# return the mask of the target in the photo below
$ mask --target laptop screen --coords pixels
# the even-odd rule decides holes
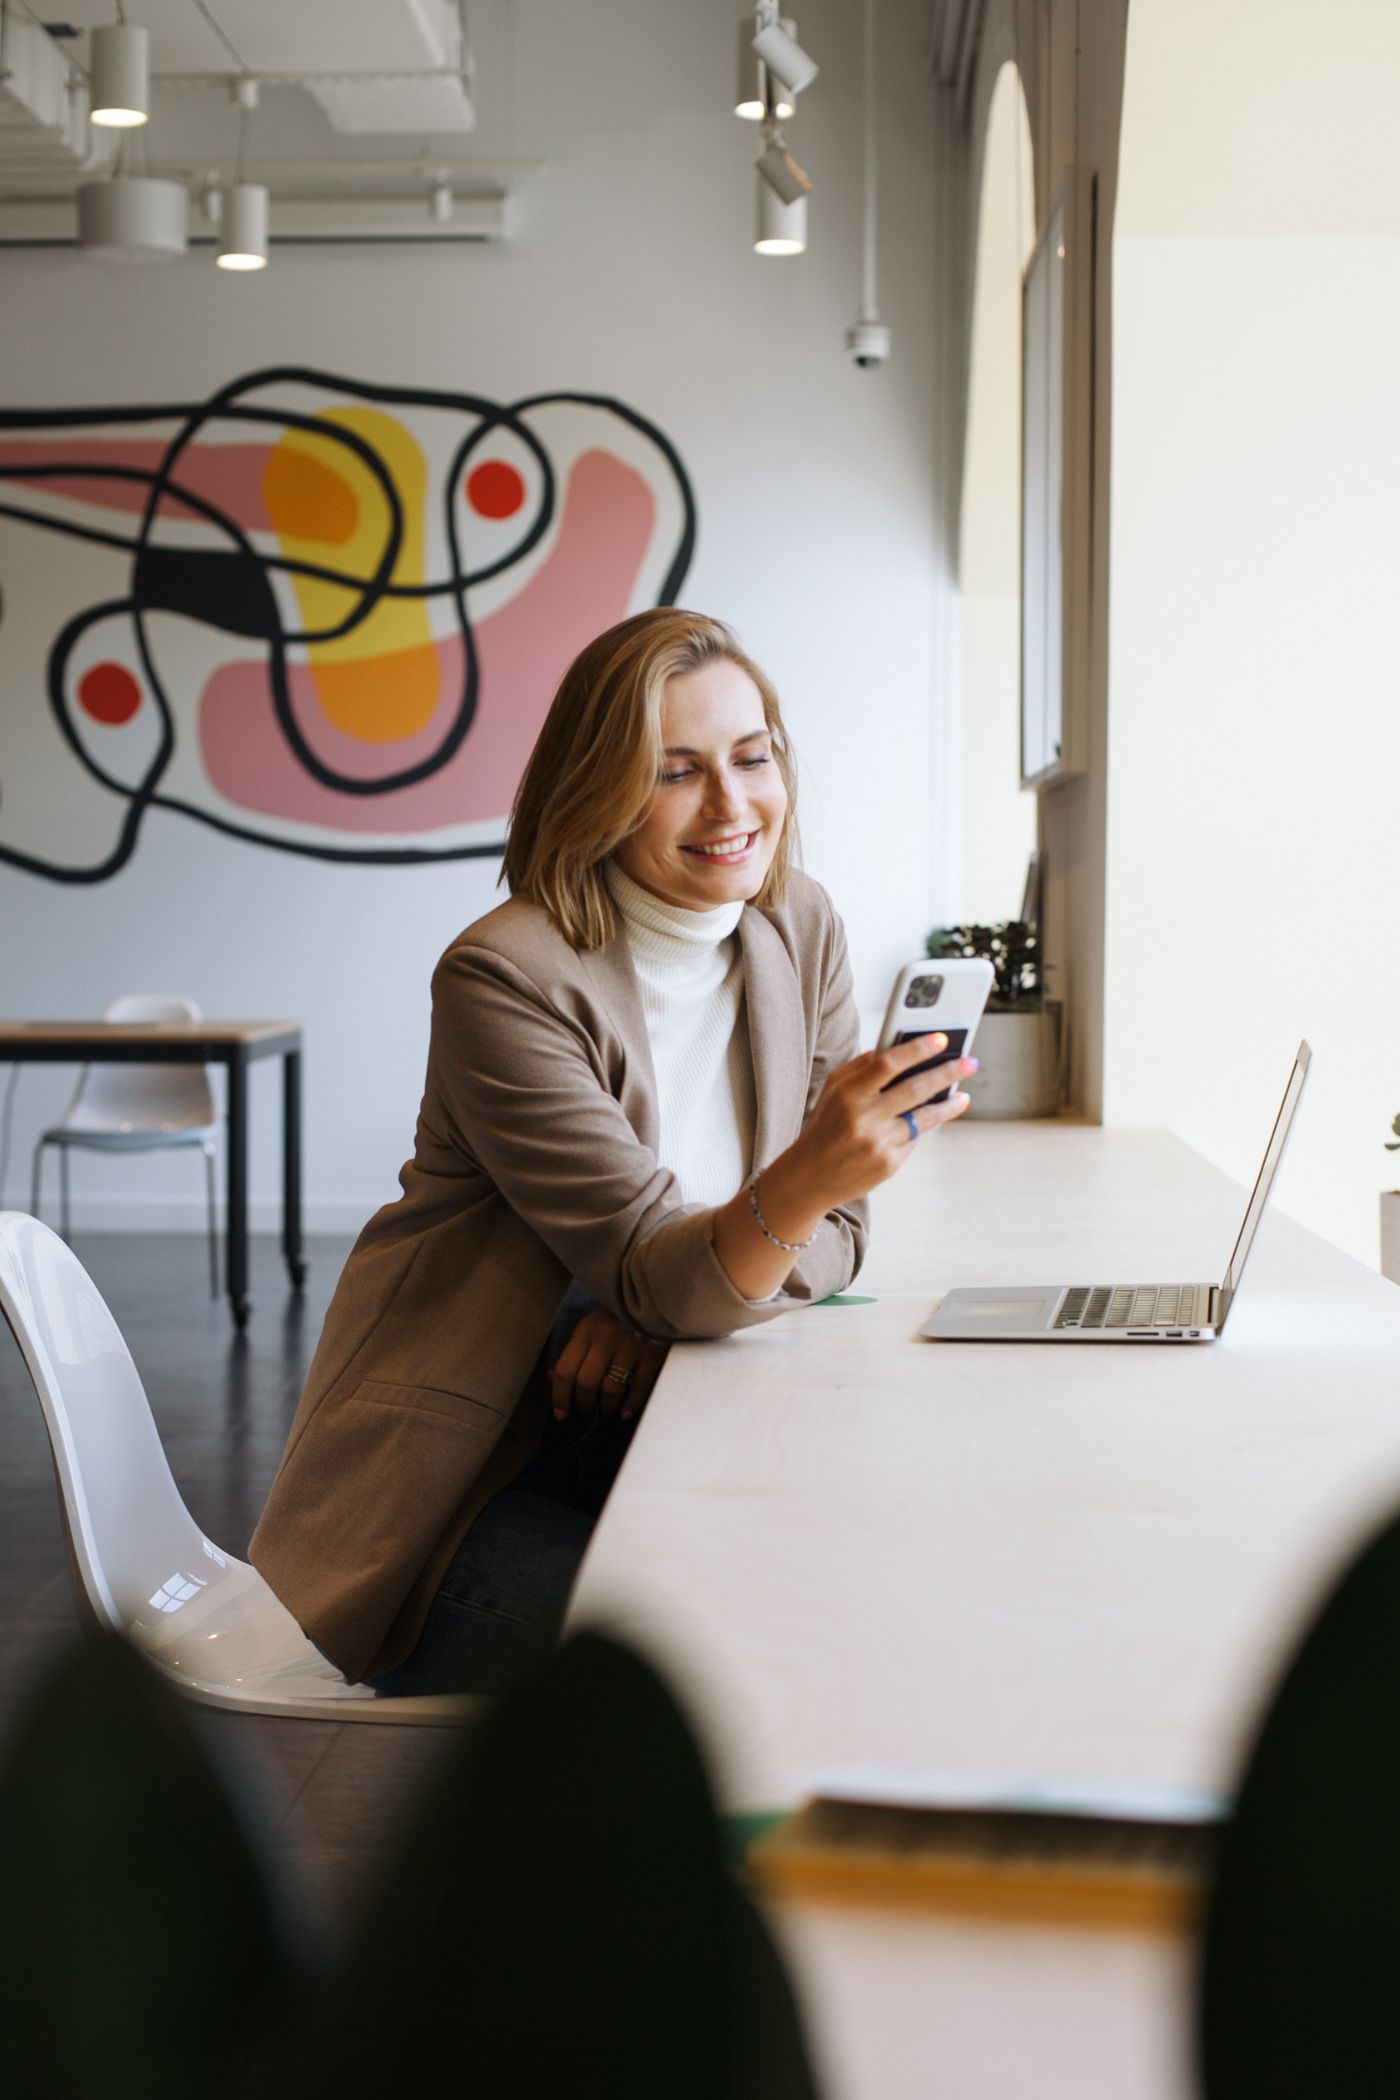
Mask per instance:
[[[1273,1129],[1226,1272],[1222,1287],[1227,1304],[1238,1286],[1281,1159],[1311,1060],[1310,1048],[1305,1040],[1300,1046]]]

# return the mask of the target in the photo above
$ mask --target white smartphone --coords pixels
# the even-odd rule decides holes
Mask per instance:
[[[967,1056],[996,977],[991,963],[981,958],[925,958],[905,966],[896,979],[880,1034],[879,1048],[883,1049],[934,1031],[947,1036],[947,1048],[902,1076],[906,1077]],[[930,1099],[942,1102],[952,1090],[950,1086]]]

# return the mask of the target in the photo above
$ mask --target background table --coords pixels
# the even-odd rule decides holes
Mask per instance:
[[[731,1808],[777,1805],[801,1796],[809,1772],[849,1761],[1229,1787],[1259,1704],[1304,1612],[1368,1525],[1400,1500],[1400,1291],[1273,1210],[1265,1219],[1224,1340],[1207,1344],[930,1344],[917,1331],[942,1289],[954,1283],[1218,1279],[1244,1208],[1243,1191],[1167,1136],[969,1122],[922,1142],[901,1174],[875,1196],[872,1258],[852,1290],[877,1302],[817,1307],[724,1342],[675,1347],[585,1560],[572,1617],[607,1620],[645,1643],[692,1698]],[[989,1925],[801,1903],[781,1913],[834,2100],[1186,2099],[1191,1949],[1142,1934]]]
[[[283,1200],[282,1249],[293,1287],[299,1290],[305,1278],[302,1244],[301,1073],[302,1027],[295,1021],[203,1021],[153,1024],[56,1021],[0,1021],[0,1061],[15,1063],[80,1063],[84,1062],[222,1064],[227,1074],[226,1244],[225,1257],[226,1288],[234,1321],[242,1329],[249,1314],[247,1192],[248,1067],[255,1060],[280,1054],[283,1061]]]

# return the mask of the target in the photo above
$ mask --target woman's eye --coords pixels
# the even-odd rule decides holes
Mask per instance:
[[[682,768],[677,770],[663,771],[660,776],[661,784],[673,784],[692,776],[694,768]]]
[[[770,763],[770,755],[765,754],[739,761],[740,766],[747,769],[760,768]]]

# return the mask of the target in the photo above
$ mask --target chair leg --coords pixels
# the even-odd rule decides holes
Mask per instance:
[[[65,1243],[72,1244],[68,1146],[64,1145],[58,1146],[60,1171],[61,1223],[61,1235]]]
[[[219,1293],[217,1222],[214,1148],[211,1144],[203,1147],[205,1162],[206,1178],[211,1297],[217,1300]]]
[[[41,1171],[45,1142],[42,1135],[35,1146],[32,1164],[30,1213],[37,1219],[40,1215]]]

